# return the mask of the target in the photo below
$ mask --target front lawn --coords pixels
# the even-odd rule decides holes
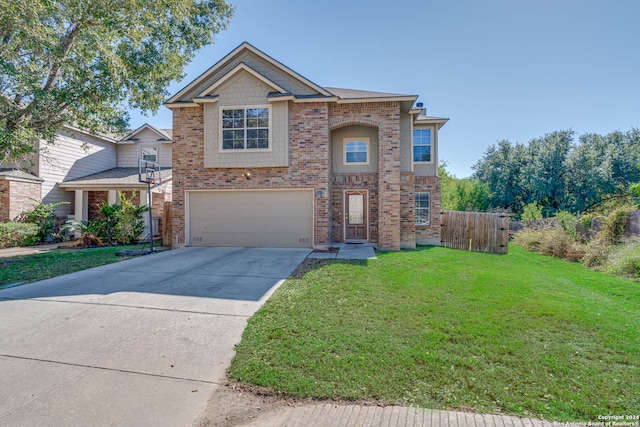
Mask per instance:
[[[125,246],[82,249],[62,249],[30,255],[0,258],[0,286],[18,282],[26,283],[41,280],[120,261],[127,258],[114,255],[116,252],[133,248]]]
[[[511,245],[509,255],[479,254],[437,247],[396,253],[383,253],[371,261],[308,260],[250,320],[229,371],[230,377],[298,397],[379,401],[439,409],[456,409],[530,416],[563,421],[598,420],[598,415],[640,414],[640,285],[557,259],[540,256]]]

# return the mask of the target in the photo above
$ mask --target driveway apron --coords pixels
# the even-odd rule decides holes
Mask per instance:
[[[175,426],[192,424],[205,408],[208,397],[223,379],[247,320],[311,251],[302,249],[239,248],[185,248],[142,257],[26,285],[0,291],[0,425],[160,425]]]

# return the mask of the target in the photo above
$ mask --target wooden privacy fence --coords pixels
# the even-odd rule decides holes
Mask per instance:
[[[441,235],[442,243],[445,247],[463,250],[468,250],[477,252],[498,253],[507,253],[508,249],[509,231],[509,217],[503,214],[493,213],[468,212],[450,211],[443,211],[441,216],[442,226]]]

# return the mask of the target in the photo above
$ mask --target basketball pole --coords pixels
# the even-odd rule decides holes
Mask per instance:
[[[154,252],[153,231],[152,203],[151,184],[151,180],[147,179],[148,189],[148,195],[149,217],[149,225],[150,247],[150,252],[152,253]]]

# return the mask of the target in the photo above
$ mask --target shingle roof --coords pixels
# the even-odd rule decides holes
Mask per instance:
[[[411,95],[403,94],[380,92],[360,90],[340,88],[324,87],[324,89],[330,92],[334,95],[342,99],[357,99],[376,98],[380,98],[411,97],[416,95]]]
[[[6,168],[0,168],[0,177],[17,179],[20,180],[25,180],[42,182],[45,180],[41,178],[24,171],[23,170]]]
[[[115,168],[103,171],[80,178],[69,180],[62,183],[64,185],[78,184],[83,185],[125,186],[138,185],[143,183],[139,183],[138,171],[138,167],[128,168]],[[171,178],[172,174],[171,168],[161,169],[161,175],[163,180]]]

